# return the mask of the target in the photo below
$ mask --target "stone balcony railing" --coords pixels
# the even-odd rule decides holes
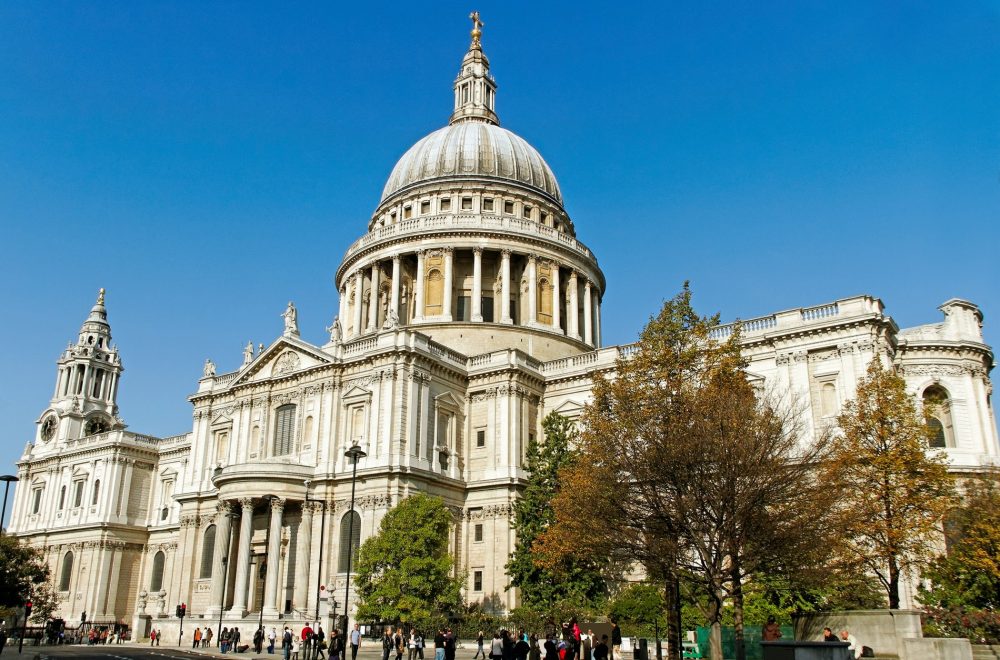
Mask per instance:
[[[596,260],[590,249],[572,236],[535,221],[504,215],[484,215],[468,213],[469,214],[446,214],[425,216],[403,220],[391,225],[380,227],[366,234],[353,243],[347,250],[344,257],[345,264],[353,255],[364,249],[382,242],[406,236],[420,237],[430,234],[461,230],[474,231],[478,230],[497,231],[534,239],[540,239],[557,246],[569,249],[592,261]]]

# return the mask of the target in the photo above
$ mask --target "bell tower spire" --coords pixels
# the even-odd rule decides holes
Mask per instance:
[[[119,379],[123,369],[117,347],[111,345],[112,338],[105,305],[105,289],[101,288],[88,316],[81,326],[76,344],[70,343],[59,359],[55,391],[49,407],[38,420],[38,440],[46,443],[52,440],[75,439],[124,427],[118,416],[117,395]]]
[[[489,62],[482,50],[481,41],[483,23],[480,19],[479,11],[474,11],[469,17],[472,22],[471,36],[472,40],[468,51],[463,59],[460,72],[454,83],[454,110],[449,123],[454,124],[461,122],[482,122],[499,125],[499,121],[495,111],[496,84],[489,72]]]

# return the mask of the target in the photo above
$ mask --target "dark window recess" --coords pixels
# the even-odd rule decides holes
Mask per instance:
[[[471,296],[466,296],[458,296],[457,301],[456,317],[455,320],[460,321],[471,321]]]
[[[482,448],[480,447],[485,447],[485,430],[478,430],[476,437],[476,446]]]
[[[494,322],[494,301],[493,297],[484,297],[482,299],[482,314],[484,322]]]
[[[483,588],[483,571],[474,571],[474,581],[473,590],[477,592],[481,592]]]
[[[474,530],[474,540],[477,542],[483,542],[483,526],[481,523],[475,525]]]

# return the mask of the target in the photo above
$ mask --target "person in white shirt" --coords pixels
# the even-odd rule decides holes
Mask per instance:
[[[848,630],[844,629],[840,634],[841,640],[849,644],[848,649],[855,659],[861,658],[862,656],[863,649],[854,636],[850,634]]]

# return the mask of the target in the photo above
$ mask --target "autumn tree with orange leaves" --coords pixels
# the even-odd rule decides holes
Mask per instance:
[[[731,598],[736,616],[737,658],[742,657],[742,584],[762,572],[805,575],[823,562],[818,553],[831,532],[820,515],[832,494],[817,483],[814,466],[826,458],[826,436],[811,440],[801,434],[795,407],[758,391],[749,380],[740,351],[738,329],[721,341],[712,334],[719,317],[700,317],[693,308],[687,285],[645,326],[635,351],[618,358],[613,375],[595,377],[592,402],[584,412],[579,457],[560,473],[562,487],[553,500],[555,521],[535,544],[542,563],[581,553],[602,562],[631,561],[642,565],[649,576],[665,585],[670,658],[681,658],[678,601],[685,578],[710,596],[703,613],[711,626],[710,657],[721,660],[721,620],[724,601]]]
[[[840,483],[843,496],[830,512],[843,532],[843,541],[838,547],[846,553],[845,559],[858,565],[877,578],[886,592],[890,609],[898,609],[900,605],[900,581],[906,575],[913,576],[933,558],[940,543],[943,517],[955,504],[954,484],[944,453],[929,449],[934,430],[927,423],[928,411],[919,411],[914,396],[908,392],[903,378],[876,357],[870,364],[865,378],[859,381],[855,398],[846,403],[838,420],[842,433],[838,434],[833,460],[828,463],[825,478],[828,483]]]

